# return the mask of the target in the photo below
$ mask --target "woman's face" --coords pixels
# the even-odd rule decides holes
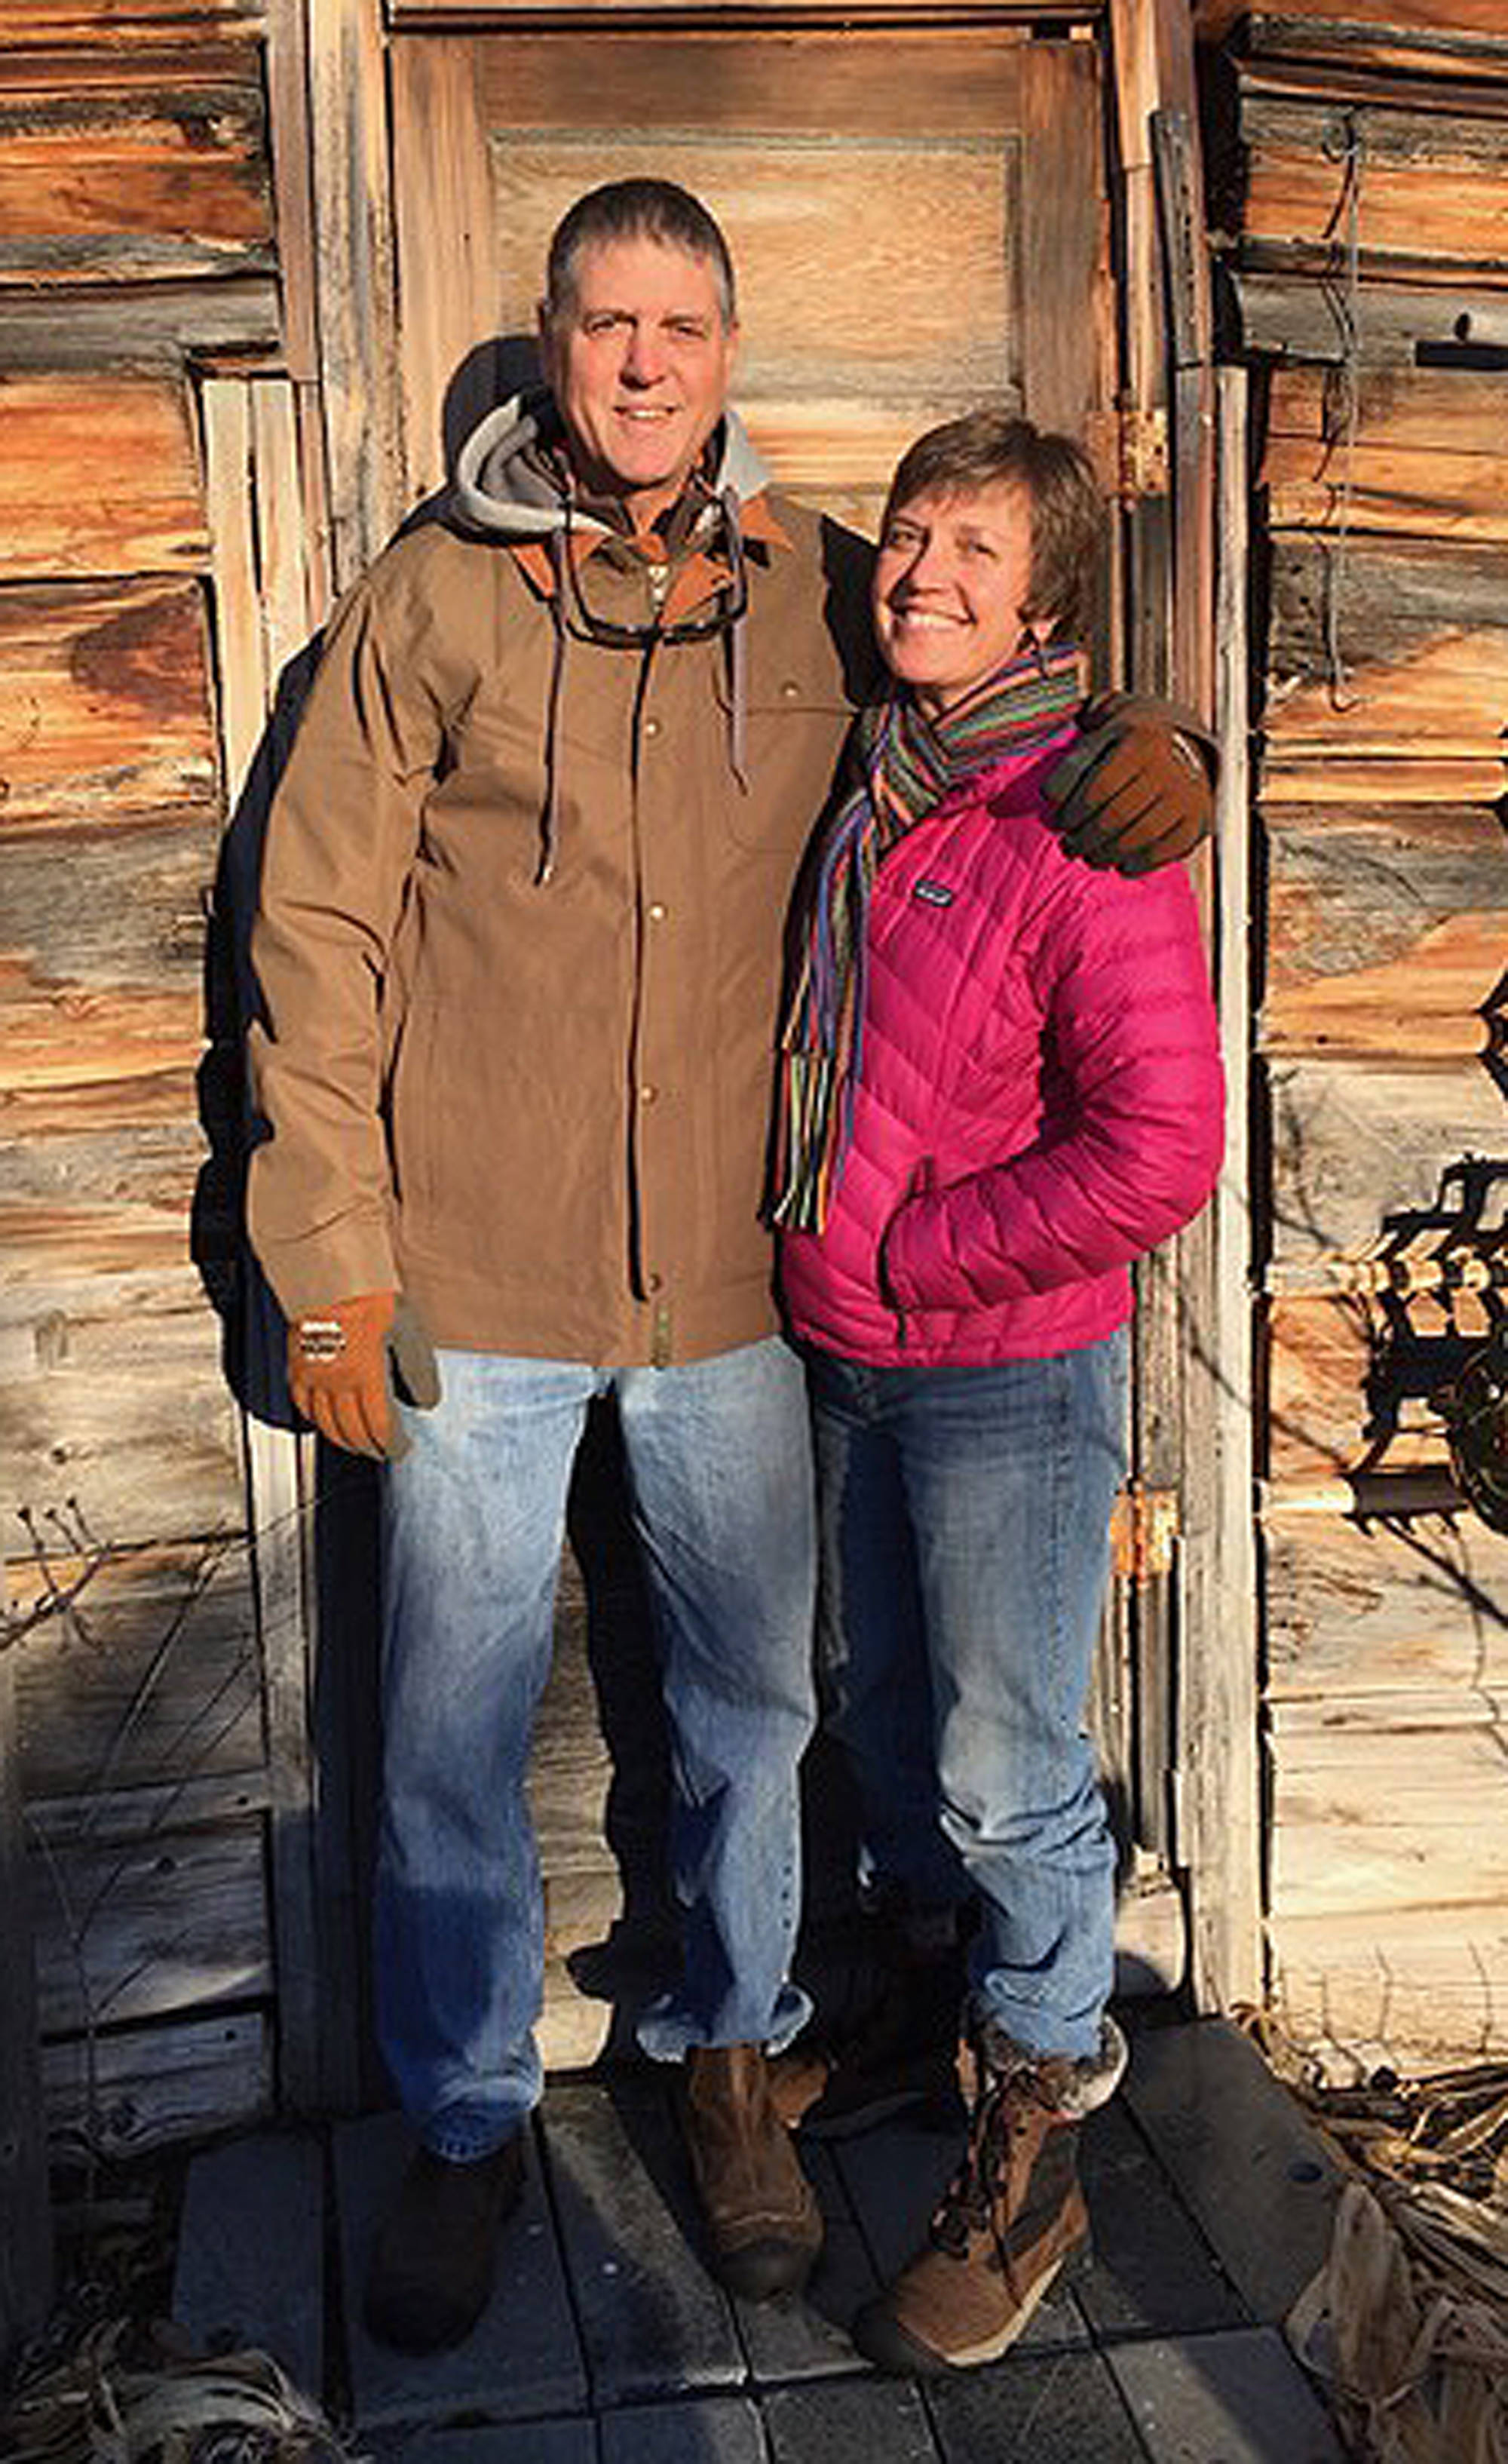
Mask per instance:
[[[893,509],[881,539],[873,578],[873,612],[881,650],[892,673],[911,685],[921,707],[934,717],[947,711],[1016,652],[1023,640],[1032,558],[1031,510],[1024,491],[1013,482],[963,494],[926,494]]]

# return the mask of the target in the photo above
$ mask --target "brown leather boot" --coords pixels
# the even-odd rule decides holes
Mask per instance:
[[[756,2301],[801,2286],[821,2247],[822,2228],[819,2204],[802,2171],[792,2140],[772,2101],[768,2062],[760,2046],[693,2048],[684,2073],[683,2126],[711,2245],[711,2272],[729,2291]]]
[[[468,2164],[453,2163],[422,2148],[410,2162],[396,2201],[379,2234],[366,2283],[363,2315],[368,2331],[383,2343],[413,2355],[435,2351],[462,2341],[475,2327],[492,2291],[497,2237],[502,2224],[519,2202],[523,2184],[522,2136],[517,2133],[486,2157]]]
[[[964,2158],[931,2220],[928,2240],[884,2295],[859,2312],[851,2334],[860,2352],[885,2369],[907,2375],[936,2376],[995,2361],[1013,2345],[1067,2260],[1088,2250],[1088,2218],[1076,2168],[1079,2124],[1084,2114],[1110,2096],[1125,2067],[1125,2045],[1119,2030],[1106,2021],[1099,2058],[1032,2057],[990,2027],[974,2048],[978,2081]]]

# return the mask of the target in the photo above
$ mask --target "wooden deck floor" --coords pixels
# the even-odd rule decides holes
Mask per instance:
[[[937,2387],[883,2380],[859,2360],[843,2331],[857,2305],[911,2245],[956,2150],[946,2126],[893,2125],[834,2148],[802,2149],[827,2215],[827,2248],[807,2299],[759,2307],[728,2301],[698,2263],[696,2220],[664,2076],[648,2066],[552,2082],[534,2129],[525,2209],[507,2231],[494,2299],[462,2349],[420,2365],[383,2351],[363,2335],[357,2311],[364,2248],[407,2151],[402,2124],[385,2115],[318,2131],[265,2133],[205,2152],[190,2168],[180,2243],[174,2314],[206,2347],[259,2344],[353,2432],[360,2453],[406,2464],[1336,2464],[1342,2451],[1280,2336],[1280,2320],[1325,2253],[1336,2186],[1318,2142],[1246,2042],[1221,2022],[1138,2028],[1126,2093],[1088,2126],[1085,2168],[1096,2243],[1091,2268],[1042,2306],[1021,2346],[1002,2363]]]

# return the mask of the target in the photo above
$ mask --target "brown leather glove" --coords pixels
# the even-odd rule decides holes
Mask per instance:
[[[1044,788],[1065,847],[1089,865],[1135,875],[1151,870],[1187,854],[1213,830],[1214,782],[1198,737],[1180,730],[1169,714],[1150,715],[1145,704],[1138,709],[1100,715],[1092,708],[1079,744],[1049,773]]]
[[[407,1449],[408,1439],[392,1408],[395,1374],[406,1399],[424,1409],[439,1401],[440,1384],[433,1351],[412,1309],[392,1289],[352,1297],[300,1315],[288,1329],[289,1386],[294,1406],[330,1443],[373,1457],[398,1460]]]

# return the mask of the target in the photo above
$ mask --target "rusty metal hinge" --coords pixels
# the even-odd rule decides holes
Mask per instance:
[[[1111,1516],[1112,1564],[1116,1576],[1140,1584],[1170,1574],[1173,1566],[1174,1547],[1180,1529],[1178,1494],[1170,1490],[1150,1490],[1134,1482],[1118,1496]]]
[[[1170,487],[1169,427],[1167,407],[1122,404],[1117,412],[1117,494],[1127,504],[1147,496],[1168,495]]]

